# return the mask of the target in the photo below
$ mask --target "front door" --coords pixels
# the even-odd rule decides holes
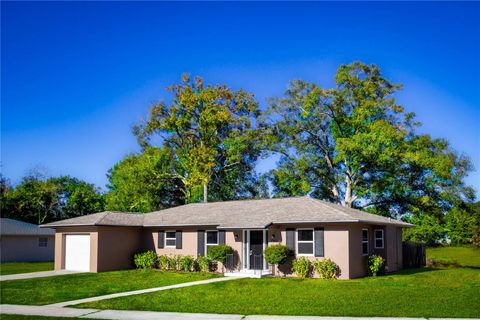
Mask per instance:
[[[263,238],[264,230],[250,230],[250,258],[249,256],[250,262],[250,269],[259,270],[263,269]]]

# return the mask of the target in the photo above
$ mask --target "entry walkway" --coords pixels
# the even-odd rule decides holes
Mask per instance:
[[[0,281],[14,280],[27,279],[35,278],[48,277],[54,276],[71,274],[82,273],[83,271],[58,270],[52,270],[50,271],[35,272],[27,273],[15,274],[0,276]]]
[[[183,283],[172,285],[139,290],[123,292],[100,296],[80,299],[76,300],[58,303],[48,305],[46,306],[53,307],[64,307],[77,304],[93,302],[101,300],[109,299],[127,296],[142,294],[173,289],[193,286],[212,283],[217,282],[234,280],[240,277],[232,278],[234,277],[221,277],[223,278],[218,278],[196,281]]]

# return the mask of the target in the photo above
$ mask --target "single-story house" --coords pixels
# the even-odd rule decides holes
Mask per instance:
[[[340,278],[347,279],[366,276],[366,257],[374,252],[386,258],[386,270],[390,272],[402,269],[402,228],[413,226],[407,223],[307,197],[256,200],[245,200],[205,203],[194,203],[145,214],[114,212],[102,212],[47,224],[44,226],[56,229],[55,269],[68,269],[98,272],[132,267],[134,253],[145,250],[154,250],[159,254],[203,256],[211,245],[228,244],[235,250],[234,268],[238,273],[261,269],[265,275],[271,272],[271,268],[263,258],[263,250],[270,244],[285,244],[298,256],[305,256],[311,259],[329,258],[338,264],[341,270]]]
[[[27,262],[50,261],[54,261],[55,230],[48,228],[41,228],[37,225],[6,218],[0,218],[0,262]]]

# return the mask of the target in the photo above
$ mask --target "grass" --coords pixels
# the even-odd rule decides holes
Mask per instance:
[[[7,263],[0,263],[0,275],[7,275],[12,274],[27,273],[43,271],[49,271],[54,269],[54,262],[11,262]]]
[[[460,269],[425,269],[405,270],[396,274],[374,278],[367,278],[343,281],[332,281],[316,279],[286,279],[278,278],[244,279],[152,293],[100,301],[76,306],[85,308],[159,311],[240,314],[297,315],[348,316],[361,316],[365,317],[382,316],[411,317],[480,317],[480,270],[464,268]]]
[[[446,264],[462,266],[463,267],[480,268],[480,248],[472,247],[452,247],[444,246],[446,247],[427,248],[427,260],[435,260],[441,263]]]
[[[0,295],[0,303],[7,304],[42,305],[114,293],[169,285],[206,279],[214,277],[216,275],[192,272],[188,273],[176,272],[164,272],[156,270],[126,270],[100,273],[85,273],[32,279],[5,281],[1,282]]]

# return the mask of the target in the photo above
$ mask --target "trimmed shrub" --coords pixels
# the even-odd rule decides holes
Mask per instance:
[[[311,270],[311,261],[305,257],[299,257],[301,258],[294,259],[292,262],[292,270],[296,275],[296,276],[301,278],[305,278],[309,277]]]
[[[155,252],[153,251],[145,251],[147,252],[138,253],[134,255],[134,261],[136,268],[141,269],[151,269],[156,267],[157,261],[157,256]]]
[[[368,256],[368,269],[370,273],[373,277],[377,276],[378,272],[381,271],[382,268],[384,264],[384,258],[379,255],[372,255]]]
[[[192,271],[194,266],[195,258],[194,260],[193,256],[188,255],[186,256],[181,256],[178,264],[181,268],[180,269],[184,271]]]
[[[202,272],[208,272],[210,271],[211,261],[210,257],[206,256],[199,256],[196,261],[197,269]]]
[[[276,265],[282,264],[286,262],[288,258],[290,253],[290,249],[286,246],[282,245],[272,245],[267,247],[264,251],[264,255],[265,259],[269,264]]]
[[[314,268],[317,273],[319,274],[322,279],[336,279],[340,272],[340,269],[338,265],[330,259],[324,259],[320,260],[315,260],[314,264]]]
[[[210,246],[208,249],[207,257],[208,256],[212,262],[213,261],[224,263],[226,262],[227,256],[229,254],[233,254],[234,251],[232,247],[228,246],[229,245],[221,244],[223,245],[214,246]]]

